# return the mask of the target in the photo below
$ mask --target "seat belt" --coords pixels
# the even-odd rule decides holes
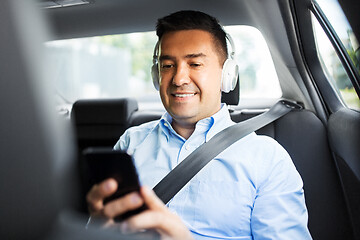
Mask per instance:
[[[159,198],[166,204],[198,173],[202,168],[224,150],[231,145],[245,136],[257,130],[278,119],[294,109],[301,110],[303,106],[287,100],[280,100],[266,112],[226,128],[212,137],[209,141],[203,144],[195,150],[162,179],[153,189]]]

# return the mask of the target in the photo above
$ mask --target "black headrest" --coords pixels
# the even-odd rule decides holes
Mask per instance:
[[[131,98],[121,98],[117,99],[99,99],[79,100],[74,103],[72,110],[71,117],[76,125],[86,125],[109,124],[107,125],[116,124],[126,124],[130,116],[134,111],[138,110],[138,105],[136,100]]]
[[[239,78],[238,78],[236,86],[234,90],[229,92],[230,93],[222,93],[221,101],[222,103],[226,103],[228,105],[238,105],[240,96],[240,83]]]

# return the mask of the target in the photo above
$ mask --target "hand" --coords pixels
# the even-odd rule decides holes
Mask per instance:
[[[107,203],[108,204],[104,205],[104,199],[114,194],[118,186],[115,180],[110,178],[98,184],[94,185],[88,193],[86,197],[87,202],[89,211],[93,222],[100,223],[104,226],[111,226],[114,222],[114,217],[122,214],[130,210],[136,209],[143,205],[144,202],[140,196],[139,193],[135,192],[126,195],[120,199],[117,199]]]
[[[112,201],[104,205],[103,200],[107,197],[111,196],[117,189],[117,182],[113,179],[108,179],[98,184],[93,186],[87,195],[87,200],[91,217],[97,219],[103,219],[103,227],[119,227],[124,232],[134,232],[146,229],[154,229],[160,233],[162,239],[193,239],[190,232],[179,217],[169,211],[162,201],[158,198],[154,192],[146,187],[141,187],[140,194],[135,192],[128,194],[121,198]],[[130,210],[137,209],[145,203],[147,205],[148,209],[120,223],[115,223],[113,218]]]
[[[182,240],[193,239],[193,238],[190,232],[179,217],[173,213],[169,211],[167,207],[163,203],[156,195],[153,191],[146,187],[141,187],[140,192],[143,199],[148,209],[139,214],[132,217],[121,223],[121,229],[127,231],[138,231],[144,229],[154,229],[158,231],[161,236],[161,239],[177,239]]]

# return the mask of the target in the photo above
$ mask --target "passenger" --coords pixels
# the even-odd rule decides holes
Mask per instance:
[[[163,239],[293,239],[311,239],[307,226],[307,210],[305,204],[302,180],[287,152],[272,138],[251,133],[235,143],[221,153],[202,170],[165,206],[150,188],[142,187],[140,193],[132,193],[104,205],[103,200],[115,192],[118,184],[111,178],[97,185],[93,186],[87,196],[88,205],[92,217],[99,217],[107,219],[103,226],[114,226],[128,232],[150,229],[156,229]],[[234,123],[231,119],[226,105],[221,104],[221,84],[223,65],[228,57],[226,34],[215,18],[198,11],[180,11],[158,20],[156,32],[159,39],[158,59],[159,65],[159,90],[162,102],[167,112],[158,120],[128,129],[120,138],[114,148],[126,151],[133,156],[142,185],[153,187],[180,162],[199,146],[210,139],[217,133]],[[113,218],[129,210],[140,207],[145,202],[149,209],[120,223],[114,222]]]

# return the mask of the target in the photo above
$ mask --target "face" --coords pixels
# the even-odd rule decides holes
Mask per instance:
[[[160,95],[164,106],[168,113],[172,116],[174,121],[190,124],[194,124],[201,119],[208,117],[220,110],[221,100],[221,80],[222,66],[215,48],[214,42],[211,34],[202,30],[183,30],[165,33],[161,40],[161,46],[159,66],[160,68]]]

